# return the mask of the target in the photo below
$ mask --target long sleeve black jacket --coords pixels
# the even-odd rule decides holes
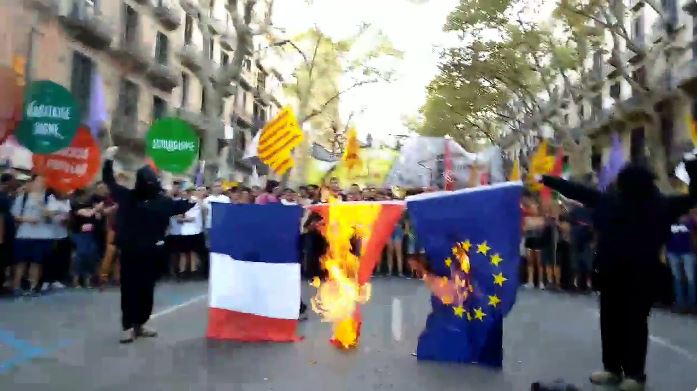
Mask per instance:
[[[170,217],[185,213],[196,204],[184,200],[177,201],[158,193],[144,198],[144,192],[138,189],[139,184],[137,179],[136,189],[131,190],[117,183],[114,177],[112,161],[108,160],[103,165],[103,181],[109,188],[112,199],[119,205],[116,214],[116,245],[122,248],[139,249],[149,249],[163,242]]]

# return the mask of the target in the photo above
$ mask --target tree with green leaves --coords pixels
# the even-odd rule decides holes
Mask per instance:
[[[641,68],[646,76],[648,70],[656,69],[665,64],[670,64],[683,52],[671,44],[677,32],[674,28],[675,24],[662,5],[653,0],[644,1],[658,17],[667,39],[662,39],[652,45],[647,45],[633,36],[626,27],[626,21],[630,16],[630,11],[622,0],[561,0],[555,11],[555,16],[563,19],[572,36],[583,37],[591,43],[594,50],[604,50],[612,53],[608,63],[615,69],[615,73],[630,85],[633,97],[638,101],[639,111],[636,106],[623,104],[619,97],[615,97],[617,109],[628,124],[643,124],[647,138],[648,160],[652,164],[660,185],[665,190],[669,189],[668,160],[661,132],[661,120],[654,106],[666,98],[667,86],[662,83],[653,83],[645,77],[639,78],[634,75],[625,53],[632,53],[631,61]],[[611,36],[610,44],[606,43],[605,36]],[[582,73],[584,81],[589,79],[586,74]]]
[[[297,161],[297,171],[303,172],[308,155],[306,152],[311,142],[316,142],[330,149],[336,149],[336,141],[346,130],[349,122],[344,126],[339,114],[339,105],[342,95],[366,85],[390,81],[393,76],[393,70],[385,65],[387,60],[399,60],[403,54],[393,47],[389,39],[381,32],[364,23],[360,25],[357,32],[345,39],[333,39],[322,32],[317,26],[293,38],[290,44],[299,58],[294,73],[294,81],[285,86],[286,96],[293,102],[300,125],[310,129],[311,134],[307,134],[306,140],[298,148]],[[348,86],[342,87],[341,83],[347,75],[351,80]]]

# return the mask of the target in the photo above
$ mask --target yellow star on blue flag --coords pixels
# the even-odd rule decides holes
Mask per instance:
[[[412,225],[425,249],[430,268],[436,276],[447,277],[453,284],[454,293],[453,302],[446,304],[439,298],[432,297],[432,313],[426,323],[426,328],[419,338],[416,357],[420,360],[451,361],[502,366],[502,339],[503,319],[515,304],[519,263],[520,225],[521,214],[520,203],[522,188],[521,183],[506,183],[491,187],[487,186],[423,198],[418,197],[408,200],[407,207]],[[447,265],[444,260],[448,258],[452,261]]]

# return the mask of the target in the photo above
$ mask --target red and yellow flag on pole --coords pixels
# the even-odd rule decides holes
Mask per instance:
[[[362,162],[359,155],[360,145],[358,138],[356,128],[350,128],[347,133],[347,140],[342,160],[347,168],[348,171],[351,172],[358,168],[362,167]]]
[[[277,116],[265,125],[260,136],[258,148],[258,157],[273,170],[276,174],[280,175],[284,174],[295,165],[291,151],[303,141],[303,133],[299,126],[295,115],[289,107],[285,107]]]

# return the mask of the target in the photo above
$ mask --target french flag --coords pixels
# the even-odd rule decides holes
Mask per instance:
[[[302,206],[268,205],[238,205],[214,203],[210,236],[210,252],[209,315],[207,333],[207,338],[251,342],[265,341],[280,342],[298,341],[297,328],[300,304],[301,286],[299,255],[300,235],[299,226],[303,211]]]

